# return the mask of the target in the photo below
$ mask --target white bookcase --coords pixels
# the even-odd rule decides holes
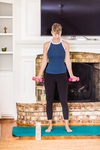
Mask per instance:
[[[2,3],[0,0],[0,71],[13,71],[13,3],[7,3],[2,1]],[[2,53],[2,48],[4,48],[7,47],[7,51],[3,52]],[[4,33],[4,27],[8,28],[7,29],[6,32],[8,33]]]
[[[13,1],[9,0],[0,0],[0,92],[1,90],[0,98],[0,102],[1,118],[12,118],[13,116],[13,69],[13,64],[14,48],[14,44],[13,27],[14,26],[13,19]],[[3,53],[2,48],[4,48],[7,47],[7,51],[4,52]],[[4,33],[4,29],[5,27],[7,28],[6,33]]]

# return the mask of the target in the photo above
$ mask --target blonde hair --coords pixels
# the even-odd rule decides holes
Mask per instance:
[[[57,33],[62,32],[62,26],[58,23],[54,23],[52,26],[52,31]]]

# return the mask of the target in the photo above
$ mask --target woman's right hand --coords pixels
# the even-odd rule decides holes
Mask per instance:
[[[47,64],[47,57],[48,59],[47,54],[47,50],[50,43],[51,42],[47,42],[44,44],[43,51],[43,57],[41,66],[40,70],[38,74],[35,78],[35,81],[39,82],[39,79],[41,79],[41,77],[45,68]],[[42,79],[40,82],[42,82],[44,80]]]
[[[33,79],[37,82],[39,82],[39,79],[42,77],[39,76],[37,76]]]

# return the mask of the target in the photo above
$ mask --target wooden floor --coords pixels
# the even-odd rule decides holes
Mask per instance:
[[[12,135],[12,130],[13,126],[19,126],[16,121],[9,119],[5,120],[1,119],[3,120],[0,120],[1,128],[1,140],[35,140],[35,137],[16,137]],[[49,136],[47,137],[41,137],[42,140],[54,140],[61,139],[59,140],[64,139],[100,139],[100,136]]]

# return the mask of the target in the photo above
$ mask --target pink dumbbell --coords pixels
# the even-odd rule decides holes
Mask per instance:
[[[70,82],[74,79],[70,77],[69,79],[69,83]],[[76,80],[77,81],[79,81],[80,80],[78,76]]]
[[[44,80],[40,78],[38,79],[40,83],[41,82]],[[33,77],[32,76],[32,80],[35,80],[37,78]]]

